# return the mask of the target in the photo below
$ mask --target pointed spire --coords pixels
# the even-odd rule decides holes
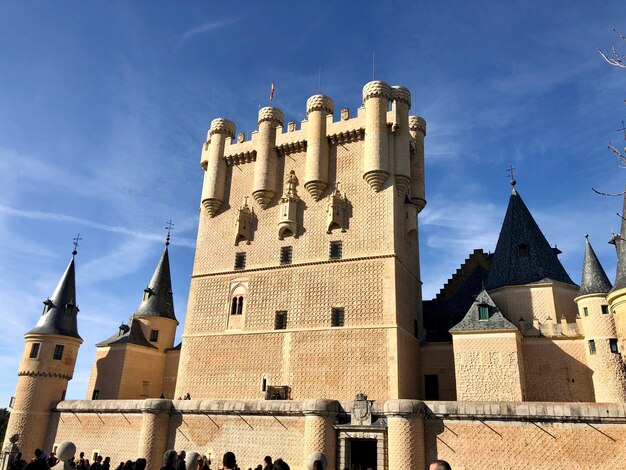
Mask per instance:
[[[502,286],[519,285],[535,282],[546,278],[555,281],[575,285],[561,264],[554,250],[549,244],[519,194],[514,185],[493,257],[491,267],[486,286],[488,291]]]
[[[626,287],[626,208],[626,187],[625,189],[622,214],[618,214],[621,218],[621,227],[619,235],[612,238],[611,243],[615,244],[618,259],[616,273],[616,278],[615,283],[611,291],[612,292],[619,290]]]
[[[581,284],[578,296],[593,294],[605,294],[609,292],[611,288],[611,284],[595,253],[590,243],[587,235],[585,235],[586,245],[582,273]]]
[[[156,316],[171,319],[177,321],[174,310],[173,298],[170,271],[168,248],[169,242],[169,237],[160,260],[148,285],[144,290],[143,299],[134,315],[135,317],[150,316]]]
[[[48,334],[74,337],[80,339],[77,328],[77,315],[79,310],[77,306],[75,283],[75,253],[73,253],[70,261],[64,273],[58,283],[52,295],[43,302],[44,306],[43,311],[36,325],[28,334]]]

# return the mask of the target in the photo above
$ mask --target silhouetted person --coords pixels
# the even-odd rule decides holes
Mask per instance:
[[[178,454],[178,458],[177,469],[180,470],[186,470],[186,463],[185,459],[186,457],[186,452],[185,450],[181,450]]]
[[[140,458],[136,460],[135,465],[135,470],[145,470],[147,464],[147,460],[144,458]]]
[[[263,462],[263,466],[261,470],[272,470],[273,466],[273,464],[271,456],[267,455],[269,456],[265,456]]]
[[[290,470],[290,469],[289,465],[280,458],[274,462],[274,465],[273,470]]]
[[[47,463],[47,459],[45,453],[40,449],[36,449],[34,453],[34,459],[25,466],[23,470],[49,470],[49,467]]]
[[[224,470],[235,470],[236,468],[236,458],[234,453],[229,451],[224,454],[223,458],[223,462]]]
[[[452,470],[450,465],[449,464],[449,463],[444,460],[436,460],[430,464],[429,470]]]
[[[159,470],[176,470],[177,468],[177,463],[178,455],[176,451],[172,449],[169,450],[164,453],[164,466]]]

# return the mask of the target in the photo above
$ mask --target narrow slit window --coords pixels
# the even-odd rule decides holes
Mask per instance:
[[[335,307],[337,308],[332,308],[331,313],[331,326],[334,327],[340,327],[344,326],[344,308],[340,307]]]
[[[237,313],[237,307],[238,301],[237,297],[233,297],[231,305],[231,315],[236,315]]]
[[[583,313],[586,318],[589,315],[588,308],[589,307],[583,307]]]
[[[292,263],[292,246],[283,246],[285,247],[281,247],[280,258],[280,264],[283,265],[288,265]]]
[[[30,355],[29,357],[32,358],[37,358],[39,354],[40,347],[40,343],[34,343],[31,348]]]
[[[419,328],[417,319],[414,319],[413,322],[414,336],[415,338],[419,338]]]
[[[244,252],[239,252],[235,254],[235,261],[234,268],[237,270],[245,269],[246,263],[246,253]]]
[[[610,349],[611,353],[614,353],[619,354],[618,341],[616,338],[610,338],[609,341]]]
[[[287,325],[287,311],[277,311],[275,315],[275,330],[277,330],[286,329]]]
[[[237,307],[237,315],[242,315],[243,311],[244,301],[243,295],[238,298]]]
[[[99,390],[95,389],[92,393],[92,400],[98,400],[100,392]]]
[[[595,340],[589,340],[588,343],[589,351],[591,355],[595,355],[596,353],[596,349]]]
[[[331,260],[335,260],[343,258],[342,257],[342,242],[340,241],[331,241],[330,244],[329,257]]]
[[[64,346],[62,345],[56,345],[53,354],[53,359],[56,360],[61,360],[63,356]]]

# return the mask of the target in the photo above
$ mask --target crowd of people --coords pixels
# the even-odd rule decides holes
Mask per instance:
[[[178,451],[171,449],[164,454],[164,466],[159,470],[211,470],[211,460],[204,455],[200,456],[194,453],[195,462],[187,462],[187,455],[185,450]],[[60,462],[52,452],[49,457],[40,449],[36,449],[34,457],[30,462],[26,462],[19,451],[9,465],[8,470],[49,470]],[[80,452],[78,460],[72,457],[67,463],[76,470],[111,470],[111,461],[110,457],[95,456],[94,463],[85,458],[84,452]],[[273,461],[271,456],[265,456],[262,462],[254,467],[250,467],[246,470],[291,470],[289,466],[283,459],[279,458]],[[237,462],[235,454],[229,451],[223,455],[221,466],[217,466],[217,470],[245,470]],[[140,458],[134,461],[129,460],[120,462],[114,470],[146,470],[146,458]],[[452,470],[447,461],[437,460],[429,465],[429,470]],[[314,460],[313,465],[313,470],[324,470],[322,460]]]

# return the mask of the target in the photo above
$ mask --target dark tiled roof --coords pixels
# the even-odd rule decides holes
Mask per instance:
[[[545,278],[572,285],[576,285],[571,279],[561,264],[554,250],[549,244],[517,191],[513,189],[492,260],[491,268],[487,282],[486,289],[491,290],[504,286],[528,284]]]
[[[517,330],[516,326],[506,319],[499,310],[485,289],[483,289],[477,297],[462,320],[449,331],[452,333],[466,331],[488,331]],[[487,320],[479,320],[479,305],[487,305],[489,317]]]
[[[149,293],[147,300],[143,299],[134,315],[138,317],[155,316],[176,320],[174,309],[169,261],[168,248],[167,245],[148,285],[144,291]]]
[[[474,250],[446,283],[437,295],[435,299],[423,302],[423,316],[424,326],[427,332],[427,342],[450,341],[451,337],[449,332],[450,328],[460,322],[463,318],[487,279],[490,262],[490,256],[481,250]]]
[[[610,242],[615,244],[617,253],[618,260],[616,272],[616,280],[611,292],[624,288],[626,288],[626,219],[623,218],[626,217],[626,193],[625,191],[623,206],[621,227],[619,236],[612,238],[614,239]]]
[[[582,271],[581,284],[578,296],[600,293],[605,294],[609,292],[612,286],[593,249],[587,237],[586,238],[586,245]]]
[[[76,298],[75,279],[75,267],[74,258],[73,256],[51,297],[44,302],[46,307],[36,325],[28,334],[46,334],[59,335],[80,338],[77,328],[77,314],[79,310],[77,306]]]
[[[142,331],[140,322],[132,317],[130,327],[127,327],[125,332],[121,326],[118,333],[96,345],[97,347],[110,346],[120,344],[133,344],[156,349],[159,349],[146,339]]]

